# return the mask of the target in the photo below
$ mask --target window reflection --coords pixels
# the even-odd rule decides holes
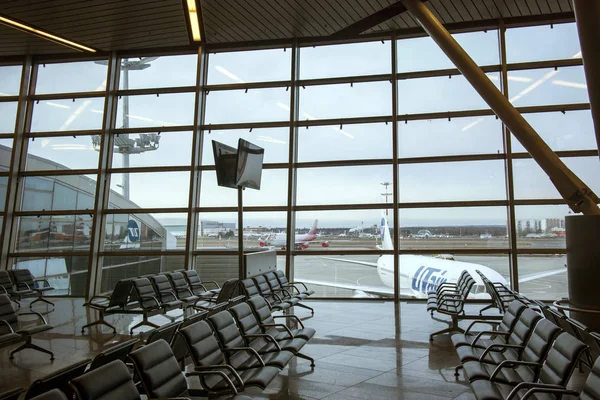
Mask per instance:
[[[94,138],[91,136],[62,136],[60,137],[44,137],[35,139],[33,138],[28,139],[26,170],[30,171],[43,170],[87,169],[93,169],[98,168],[99,147],[94,147]]]
[[[213,91],[207,96],[206,113],[206,124],[281,121],[289,121],[290,113],[289,103],[290,99],[290,95],[286,88],[273,88],[269,89],[259,89],[220,91]]]
[[[80,215],[27,216],[21,217],[18,220],[19,226],[18,231],[17,250],[23,252],[52,251],[52,252],[63,251],[89,251],[91,242],[92,218],[89,214],[82,214]]]
[[[188,86],[194,86],[196,82],[197,54],[190,55],[166,56],[157,56],[125,58],[120,60],[121,70],[119,84],[120,89],[160,88],[165,87]]]
[[[181,255],[138,255],[127,253],[127,254],[115,256],[114,255],[102,257],[102,287],[101,291],[104,293],[112,291],[119,280],[147,275],[152,275],[160,273],[183,269],[185,256]]]
[[[93,199],[95,198],[96,186],[96,176],[74,175],[60,175],[62,176],[45,177],[31,176],[24,178],[24,183],[23,196],[21,206],[21,211],[64,210],[78,210],[93,209]]]
[[[103,249],[105,251],[175,250],[185,250],[185,238],[187,230],[187,214],[175,213],[150,214],[144,213],[137,214],[108,214],[105,219],[105,235]]]
[[[54,290],[45,293],[45,296],[63,296],[67,295],[81,297],[85,296],[87,289],[87,280],[89,260],[89,256],[67,256],[63,257],[17,257],[12,267],[14,269],[29,269],[35,278],[46,278]]]
[[[16,118],[17,110],[17,102],[0,102],[0,133],[13,133],[15,129]]]
[[[104,106],[104,98],[88,98],[86,99],[60,100],[53,100],[34,102],[31,130],[31,132],[63,131],[76,130],[98,130],[102,128],[102,122]]]
[[[189,203],[190,172],[153,172],[151,173],[115,173],[111,174],[110,186],[111,190],[109,198],[109,202],[113,204],[118,208],[164,208],[187,207]]]
[[[108,64],[107,60],[98,60],[96,61],[90,61],[66,63],[57,63],[41,64],[37,66],[38,70],[35,90],[36,94],[63,93],[101,91],[106,91]]]
[[[282,49],[273,49],[271,50],[264,50],[237,52],[229,52],[213,54],[209,54],[209,61],[208,84],[231,84],[249,82],[282,81],[290,79],[291,57],[291,51]]]
[[[188,131],[186,132],[172,132],[158,133],[154,132],[135,134],[119,134],[114,136],[114,154],[112,158],[112,168],[139,167],[166,166],[178,166],[191,165],[192,141],[192,133]]]
[[[506,42],[507,62],[511,63],[531,61],[538,61],[558,59],[566,59],[577,55],[581,58],[579,40],[575,23],[561,24],[545,25],[528,27],[507,29],[506,34]]]
[[[12,66],[0,66],[0,97],[5,96],[15,96],[19,94],[19,90],[22,70],[22,65],[14,65]]]
[[[508,71],[509,83],[509,99],[515,107],[559,104],[586,103],[589,101],[584,71],[582,66],[576,66],[574,67],[563,67],[555,69],[546,69],[515,71]]]
[[[128,128],[193,125],[195,93],[180,93],[178,94],[144,95],[132,96],[123,96],[119,100],[116,122],[116,128]]]

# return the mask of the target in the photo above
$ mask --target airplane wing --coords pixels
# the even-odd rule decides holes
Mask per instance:
[[[345,259],[328,257],[322,257],[320,258],[330,260],[354,264],[363,265],[375,268],[377,268],[377,263],[368,262],[362,261]]]
[[[331,287],[343,289],[360,291],[366,293],[379,295],[381,296],[390,297],[394,295],[393,289],[385,286],[365,285],[353,283],[337,282],[327,281],[323,281],[311,279],[307,279],[299,277],[296,281],[302,282],[306,284],[310,284],[314,285]]]
[[[568,270],[565,268],[559,268],[561,269],[556,269],[554,270],[537,273],[526,275],[519,278],[519,283],[529,282],[530,281],[562,273],[566,272]]]

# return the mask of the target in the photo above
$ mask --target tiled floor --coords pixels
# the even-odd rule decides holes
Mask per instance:
[[[469,386],[462,378],[457,381],[453,374],[453,367],[459,362],[447,334],[439,336],[430,344],[428,337],[431,332],[444,328],[445,324],[432,320],[426,312],[424,303],[402,303],[396,306],[392,302],[352,301],[335,302],[315,301],[309,304],[316,309],[313,318],[307,310],[297,309],[296,314],[303,319],[305,325],[317,329],[317,334],[302,351],[316,359],[316,367],[312,370],[307,361],[294,358],[264,392],[256,389],[246,389],[245,395],[258,399],[325,399],[329,400],[356,399],[473,399]],[[97,317],[88,314],[81,299],[57,299],[55,311],[49,312],[45,305],[35,305],[34,309],[43,313],[54,329],[36,336],[36,343],[55,352],[56,360],[52,363],[47,355],[29,349],[18,354],[12,362],[7,358],[10,348],[0,349],[0,391],[19,386],[26,387],[34,380],[73,363],[93,356],[118,341],[128,339],[128,327],[140,320],[130,316],[110,316],[106,319],[116,324],[119,334],[100,333],[94,327],[91,334],[81,335],[81,326]],[[168,323],[166,318],[158,316],[150,318],[157,323]],[[579,383],[582,377],[576,376]]]

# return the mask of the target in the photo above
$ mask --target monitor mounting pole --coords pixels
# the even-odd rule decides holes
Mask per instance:
[[[401,0],[413,17],[432,38],[479,94],[514,135],[537,163],[545,172],[571,209],[577,213],[581,212],[586,215],[600,215],[600,209],[597,204],[600,200],[562,161],[550,148],[517,110],[489,79],[482,70],[456,41],[430,11],[424,3],[419,0]]]
[[[246,272],[244,262],[244,256],[243,249],[244,251],[243,232],[243,192],[244,188],[239,185],[237,189],[238,195],[238,251],[239,257],[238,261],[239,265],[239,279],[246,279]]]

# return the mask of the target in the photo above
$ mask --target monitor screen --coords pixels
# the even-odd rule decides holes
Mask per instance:
[[[231,188],[237,188],[236,179],[238,161],[237,150],[234,148],[214,140],[212,141],[218,185]]]
[[[253,144],[243,139],[239,139],[238,146],[237,173],[237,179],[236,183],[240,187],[256,189],[260,189],[264,153],[264,149]]]

